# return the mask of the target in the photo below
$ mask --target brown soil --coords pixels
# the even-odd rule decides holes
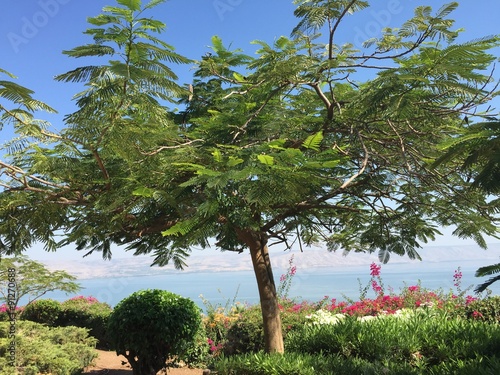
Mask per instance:
[[[106,351],[98,350],[99,356],[95,361],[95,365],[85,369],[83,375],[132,375],[132,370],[125,357],[116,355],[115,351]],[[184,367],[182,368],[172,368],[167,371],[167,375],[203,375],[203,369],[193,369]],[[157,374],[165,374],[162,370]]]

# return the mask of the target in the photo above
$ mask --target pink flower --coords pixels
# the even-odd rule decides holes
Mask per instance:
[[[381,266],[376,264],[373,261],[370,266],[370,274],[372,277],[376,277],[380,276]]]
[[[459,287],[461,282],[462,276],[463,276],[461,270],[460,272],[460,268],[459,268],[457,269],[456,269],[454,274],[453,277],[454,285],[455,287]]]
[[[470,295],[467,295],[466,297],[465,304],[468,305],[473,302],[477,300],[478,299]]]
[[[376,280],[372,280],[372,287],[373,291],[377,293],[378,294],[382,293],[383,291],[382,287],[378,284]]]
[[[411,286],[407,288],[409,292],[419,292],[420,288],[419,286]]]
[[[477,311],[474,311],[472,315],[474,317],[472,318],[478,319],[483,317],[483,314]]]

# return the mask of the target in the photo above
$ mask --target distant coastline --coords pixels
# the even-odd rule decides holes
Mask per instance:
[[[98,254],[79,259],[62,260],[56,256],[39,260],[52,270],[64,270],[81,280],[97,278],[110,278],[134,276],[147,276],[183,273],[252,271],[249,253],[241,253],[221,252],[215,249],[207,249],[202,251],[193,251],[191,255],[186,262],[189,266],[182,270],[176,270],[172,264],[164,267],[150,266],[154,258],[147,256],[137,256],[119,257],[109,260],[103,260]],[[373,262],[379,262],[376,254],[353,253],[343,256],[341,252],[331,253],[324,249],[318,248],[310,248],[303,251],[271,251],[271,262],[276,273],[281,272],[287,269],[292,255],[294,264],[300,270],[327,268],[348,270],[355,267],[366,266]],[[393,254],[388,266],[395,264],[412,264],[419,265],[423,263],[427,265],[443,262],[454,261],[460,266],[460,262],[477,262],[478,266],[493,264],[500,261],[500,243],[490,244],[488,250],[481,249],[476,245],[442,246],[431,246],[424,248],[419,251],[422,258],[422,262]],[[30,256],[29,251],[26,255]]]

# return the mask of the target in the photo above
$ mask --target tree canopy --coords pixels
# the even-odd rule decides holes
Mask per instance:
[[[182,269],[192,246],[208,247],[213,239],[221,250],[242,252],[249,248],[260,294],[268,351],[283,351],[276,292],[268,248],[268,244],[298,245],[301,249],[321,242],[330,250],[377,252],[381,261],[388,261],[391,253],[418,259],[421,244],[434,239],[442,226],[456,226],[455,236],[474,239],[481,247],[487,247],[483,235],[497,235],[498,201],[489,201],[483,191],[467,189],[470,182],[458,163],[434,164],[442,154],[442,143],[459,136],[469,121],[490,120],[491,112],[481,110],[497,93],[490,64],[496,59],[489,51],[500,44],[498,35],[457,44],[458,32],[449,16],[458,5],[455,1],[435,11],[429,6],[417,6],[413,17],[398,28],[384,28],[381,38],[368,39],[360,49],[351,43],[335,44],[344,19],[369,6],[368,0],[295,0],[298,23],[289,36],[278,37],[272,44],[257,40],[257,58],[229,48],[215,35],[211,53],[199,59],[193,83],[180,86],[168,64],[190,62],[158,37],[165,24],[142,14],[163,1],[117,1],[119,6],[104,7],[103,14],[89,19],[92,43],[65,52],[67,56],[94,58],[99,64],[80,67],[56,77],[61,82],[82,82],[86,89],[75,96],[78,110],[66,117],[66,127],[58,134],[50,133],[30,118],[13,118],[21,139],[11,146],[10,163],[2,163],[3,190],[0,196],[0,238],[4,254],[18,254],[37,240],[51,250],[73,242],[78,250],[97,251],[110,258],[112,244],[123,245],[136,254],[154,254],[153,264],[162,266],[170,262]],[[180,112],[169,107],[169,101],[183,107]]]
[[[28,298],[24,305],[27,306],[47,293],[58,290],[68,293],[74,293],[80,290],[79,284],[75,282],[76,278],[63,270],[49,271],[42,263],[29,259],[24,256],[17,256],[14,258],[2,258],[0,262],[0,301],[6,303],[11,302],[14,310],[18,306],[21,299]],[[14,287],[9,287],[9,279],[15,279]],[[7,277],[13,272],[9,272],[14,269],[14,277]],[[8,297],[12,295],[15,296],[13,300]]]

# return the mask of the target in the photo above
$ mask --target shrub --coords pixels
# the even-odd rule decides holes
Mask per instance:
[[[467,305],[466,310],[466,317],[487,322],[494,323],[500,323],[500,296],[492,296],[480,300],[476,300]]]
[[[8,336],[9,323],[0,323],[0,373],[7,375],[18,373],[26,375],[34,374],[73,375],[80,374],[85,367],[89,366],[97,356],[95,349],[96,339],[88,336],[88,330],[75,327],[49,327],[30,321],[17,321],[16,348],[16,364],[18,372],[11,367],[5,354],[10,343]]]
[[[307,301],[303,301],[299,303],[295,301],[291,300],[281,300],[280,303],[281,317],[282,325],[282,329],[284,336],[285,341],[288,334],[303,326],[306,316],[310,314],[319,309],[324,302],[324,300],[317,303],[311,303]]]
[[[0,305],[0,322],[5,322],[10,320],[9,311],[10,309],[8,305],[4,303],[5,304]],[[24,308],[22,307],[15,307],[15,311],[16,317],[23,313]]]
[[[112,344],[118,355],[124,355],[132,367],[134,375],[148,375],[156,372],[163,368],[172,366],[178,358],[174,357],[182,356],[192,345],[201,323],[201,310],[191,300],[166,291],[154,289],[139,291],[120,301],[113,311],[109,319],[108,327]]]
[[[425,373],[431,373],[437,366],[459,368],[458,366],[475,361],[479,358],[495,358],[500,349],[500,327],[480,322],[454,318],[436,309],[417,309],[411,313],[400,316],[390,315],[375,317],[367,320],[346,316],[328,324],[307,324],[301,330],[291,334],[285,343],[287,350],[314,355],[332,355],[347,358],[359,358],[374,363],[384,364],[389,363],[405,363],[412,367],[421,369]]]
[[[31,321],[50,326],[53,326],[58,319],[62,309],[60,302],[54,300],[48,299],[43,299],[41,300],[37,300],[29,304],[25,307],[21,316],[22,319]]]
[[[206,327],[212,354],[215,355],[222,353],[226,355],[231,355],[247,353],[254,353],[264,350],[264,335],[262,325],[262,319],[261,310],[259,305],[252,305],[245,308],[238,308],[226,315],[222,311],[218,312],[213,312],[206,317],[204,321]],[[303,325],[307,315],[315,311],[322,302],[318,303],[312,303],[305,301],[298,303],[292,300],[286,299],[282,299],[279,306],[281,311],[282,330],[286,341],[287,335]]]
[[[98,339],[98,348],[103,349],[110,349],[110,345],[107,330],[108,319],[113,309],[106,303],[99,302],[96,298],[90,297],[78,296],[65,301],[61,305],[61,311],[55,325],[60,326],[75,326],[89,329],[90,335]]]
[[[210,310],[203,319],[203,324],[206,334],[207,343],[212,356],[216,356],[223,352],[223,349],[226,344],[228,331],[231,329],[235,321],[239,319],[239,315],[233,314],[229,311],[227,315],[222,309]]]
[[[265,346],[264,341],[264,336],[262,324],[262,315],[260,305],[255,305],[249,307],[240,313],[239,317],[234,321],[228,330],[226,340],[223,349],[224,355],[230,355],[248,353],[254,353],[263,350]]]
[[[178,358],[191,366],[198,367],[206,367],[208,363],[212,358],[211,354],[211,347],[207,339],[207,335],[204,324],[200,324],[198,331],[197,331],[192,343],[188,346],[184,352],[179,354]]]

